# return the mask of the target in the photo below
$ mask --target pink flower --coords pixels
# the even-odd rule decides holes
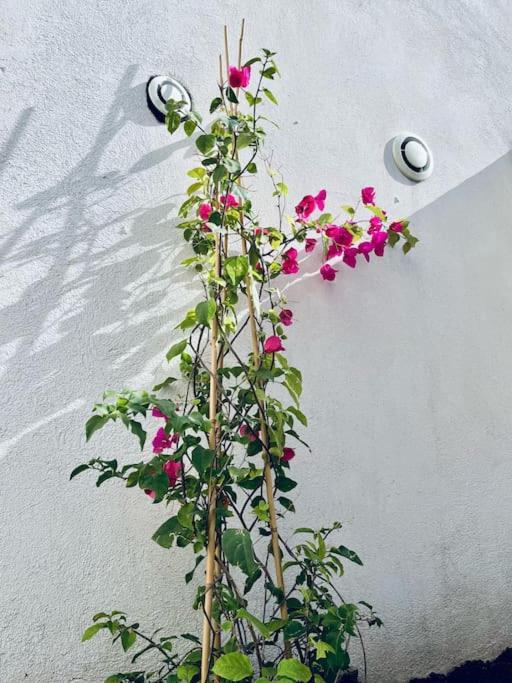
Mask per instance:
[[[284,462],[288,462],[294,458],[295,456],[295,450],[291,448],[288,447],[284,447],[283,450],[282,459]]]
[[[383,256],[384,250],[385,245],[387,240],[387,236],[388,236],[386,231],[379,231],[372,234],[371,242],[374,248],[374,252],[376,256]]]
[[[401,221],[394,221],[389,225],[389,229],[395,232],[402,232],[403,228],[403,225]]]
[[[315,198],[311,195],[306,195],[299,203],[295,208],[297,216],[301,219],[306,219],[312,214],[316,207],[316,202]]]
[[[255,236],[258,236],[267,235],[270,233],[270,229],[268,228],[255,228],[254,232]]]
[[[353,235],[345,228],[334,225],[328,225],[324,233],[338,245],[344,246],[348,246],[352,243],[353,239]]]
[[[293,321],[293,312],[289,309],[282,309],[279,315],[280,320],[283,325],[288,326],[292,325]]]
[[[283,351],[285,350],[281,342],[281,337],[274,335],[267,337],[264,343],[264,353],[275,353],[279,351]]]
[[[356,257],[358,253],[358,247],[349,247],[344,249],[343,258],[343,262],[351,268],[355,268],[356,264]]]
[[[359,253],[363,255],[367,262],[369,262],[370,258],[369,254],[372,252],[374,247],[372,243],[365,241],[367,242],[363,242],[359,243],[358,248]]]
[[[299,268],[297,260],[298,253],[295,248],[289,248],[283,255],[282,272],[285,274],[294,274],[299,272]]]
[[[330,264],[326,263],[320,268],[320,273],[323,279],[329,281],[333,281],[335,278],[338,271],[331,267]]]
[[[315,203],[317,207],[320,211],[323,211],[325,207],[326,191],[327,190],[323,189],[314,197]]]
[[[369,204],[373,205],[375,202],[375,189],[372,187],[366,187],[361,189],[361,194],[362,201],[365,205]]]
[[[336,257],[341,255],[343,252],[343,248],[335,243],[333,241],[329,246],[327,252],[327,260],[329,260]]]
[[[249,85],[251,73],[251,66],[245,66],[240,69],[234,66],[229,66],[229,85],[233,88],[245,88]]]
[[[153,500],[156,498],[156,492],[150,489],[144,489],[144,493],[148,496]]]
[[[305,249],[306,253],[309,253],[313,251],[316,245],[317,241],[315,238],[306,238],[306,244]]]
[[[235,207],[237,207],[239,204],[238,200],[231,194],[225,194],[220,197],[220,203],[226,206],[226,208]]]
[[[205,202],[200,205],[198,210],[198,214],[201,219],[205,221],[208,221],[210,216],[213,211],[213,208],[209,203]]]
[[[167,419],[167,416],[161,411],[156,407],[153,407],[151,413],[153,417]]]
[[[294,274],[299,272],[299,267],[297,261],[295,261],[290,259],[286,259],[283,261],[282,268],[282,273],[287,275]]]
[[[382,228],[382,221],[379,217],[375,216],[373,216],[370,220],[369,222],[370,226],[368,230],[369,235],[370,234],[379,230]]]
[[[163,470],[167,475],[169,482],[170,486],[174,486],[177,481],[182,468],[182,463],[179,461],[168,460],[163,466]]]
[[[163,427],[160,427],[157,432],[154,438],[152,443],[153,449],[153,453],[159,454],[163,452],[164,450],[172,448],[172,446],[178,442],[179,438],[179,434],[175,433],[171,435],[168,435]]]
[[[249,441],[256,441],[259,437],[259,431],[250,429],[246,423],[243,423],[240,427],[239,432],[240,436],[245,437],[249,439]]]

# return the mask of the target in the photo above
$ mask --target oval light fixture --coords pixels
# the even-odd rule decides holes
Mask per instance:
[[[393,141],[392,148],[393,159],[401,173],[406,177],[414,181],[419,182],[428,178],[432,173],[434,164],[433,155],[427,144],[422,138],[415,134],[407,132],[403,132],[396,136]]]
[[[156,118],[161,122],[165,122],[166,111],[166,102],[171,99],[184,102],[181,108],[183,116],[189,114],[192,108],[192,99],[190,94],[183,84],[170,76],[155,75],[150,78],[147,83],[146,88],[147,103],[149,108]]]

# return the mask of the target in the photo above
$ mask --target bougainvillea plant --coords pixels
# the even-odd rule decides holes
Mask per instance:
[[[279,75],[274,52],[263,50],[261,55],[223,70],[222,58],[217,96],[211,101],[208,124],[194,111],[183,117],[181,102],[168,102],[167,127],[172,135],[183,129],[197,147],[198,161],[188,174],[192,180],[179,213],[178,229],[192,252],[183,264],[202,285],[203,297],[177,326],[181,338],[166,352],[169,365],[179,367],[179,378],[170,376],[150,391],[107,391],[86,425],[86,439],[111,422],[120,422],[138,438],[143,460],[121,465],[117,460],[96,458],[74,469],[72,477],[88,469],[98,473],[97,486],[116,478],[145,497],[148,503],[162,506],[162,523],[152,538],[182,564],[190,555],[178,556],[182,548],[192,548],[194,558],[183,579],[189,583],[197,570],[204,571],[193,606],[203,614],[203,634],[148,634],[119,611],[97,614],[83,636],[84,641],[104,630],[127,651],[133,649],[135,670],[108,676],[108,683],[140,682],[273,681],[335,682],[349,665],[349,640],[360,638],[360,623],[381,624],[368,603],[347,604],[340,594],[337,581],[344,572],[344,561],[361,564],[360,556],[339,542],[339,522],[317,529],[299,528],[290,540],[281,533],[281,518],[295,509],[289,493],[297,486],[291,475],[294,463],[308,450],[302,436],[308,422],[300,407],[302,378],[300,370],[290,365],[285,354],[293,314],[282,291],[284,282],[301,271],[301,258],[318,258],[319,276],[330,283],[341,268],[364,264],[401,242],[405,254],[416,244],[405,220],[390,220],[386,212],[377,206],[374,188],[364,187],[356,204],[341,207],[337,215],[327,212],[327,192],[323,189],[304,196],[286,217],[285,200],[288,190],[280,175],[271,169],[262,154],[268,117],[260,111],[278,102],[269,86]],[[276,224],[261,223],[256,210],[256,197],[245,186],[261,167],[271,177],[277,213]],[[150,657],[144,671],[139,668],[144,655]],[[144,450],[148,433],[152,452]]]

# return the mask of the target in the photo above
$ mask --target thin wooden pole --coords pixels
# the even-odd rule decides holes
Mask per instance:
[[[202,640],[201,683],[207,683],[209,675],[209,666],[211,651],[211,634],[215,632],[216,626],[212,617],[213,594],[215,586],[216,564],[216,519],[217,487],[213,481],[209,486],[208,499],[207,547],[203,625]],[[217,453],[218,447],[217,411],[218,403],[218,376],[218,326],[217,317],[214,316],[211,323],[211,348],[209,418],[211,425],[209,436],[209,447]],[[221,266],[220,241],[219,236],[215,234],[215,270],[217,277],[220,277]]]
[[[259,408],[260,438],[264,446],[263,456],[264,464],[263,474],[269,511],[272,552],[274,560],[276,579],[276,584],[283,594],[283,601],[280,606],[281,619],[288,619],[288,612],[285,600],[285,587],[281,556],[281,550],[279,540],[272,474],[268,453],[269,443],[268,432],[265,413]],[[246,278],[246,287],[250,328],[252,344],[253,362],[255,368],[260,367],[260,352],[257,331],[252,290],[252,280],[249,273]],[[284,653],[287,658],[291,657],[291,650],[289,642],[285,640],[284,647]],[[247,257],[247,245],[245,236],[242,236],[242,253]]]
[[[269,442],[266,418],[261,408],[259,412],[260,430],[260,437],[264,447],[263,457],[264,463],[264,468],[263,472],[269,512],[272,550],[274,561],[277,587],[283,592],[283,601],[280,606],[280,611],[282,619],[288,619],[288,612],[286,602],[284,601],[285,591],[284,575],[283,573],[277,523],[277,517],[273,487],[272,473],[268,454]],[[253,357],[253,363],[256,369],[260,364],[260,354],[252,289],[253,282],[249,273],[246,278],[246,288]],[[242,19],[238,55],[238,68],[241,68],[242,58],[242,49],[245,25],[245,19]],[[247,242],[242,232],[242,254],[247,257]],[[285,651],[285,657],[291,657],[291,650],[289,642],[285,641],[284,647]],[[243,232],[243,215],[241,220]]]
[[[226,75],[229,80],[229,58],[228,37],[228,30],[227,25],[224,25],[224,41],[226,68]]]

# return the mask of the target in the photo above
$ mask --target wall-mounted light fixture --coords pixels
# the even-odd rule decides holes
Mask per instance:
[[[417,135],[409,132],[403,132],[396,136],[393,141],[392,150],[393,157],[396,164],[401,173],[408,178],[417,182],[427,179],[432,174],[434,162],[432,153],[425,141]]]
[[[147,103],[149,108],[156,118],[161,122],[165,122],[166,111],[166,102],[171,99],[184,102],[184,105],[180,108],[183,116],[187,115],[192,110],[192,99],[190,94],[182,83],[170,76],[155,75],[150,78],[147,83],[146,88]]]

